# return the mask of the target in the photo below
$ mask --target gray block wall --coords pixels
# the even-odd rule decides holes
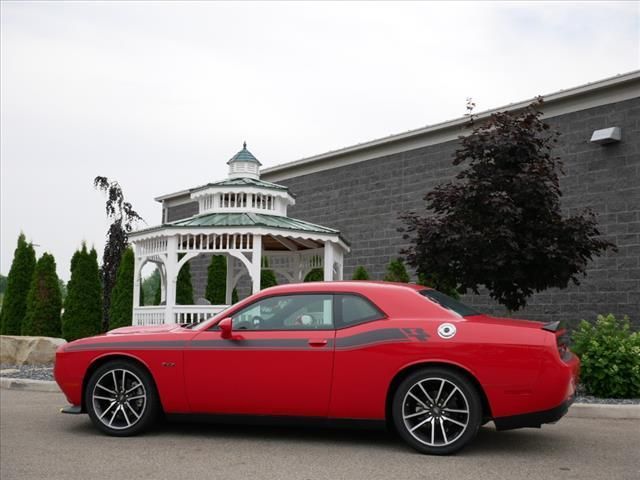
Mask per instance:
[[[563,159],[566,176],[561,177],[563,207],[569,214],[590,207],[597,215],[602,234],[618,246],[618,253],[611,252],[593,261],[580,285],[561,290],[552,289],[533,296],[527,307],[511,316],[545,321],[566,320],[573,326],[581,319],[593,318],[600,313],[628,315],[636,325],[640,325],[640,98],[630,100],[550,118],[549,122],[563,133],[556,152]],[[459,169],[450,163],[458,144],[457,140],[280,181],[296,196],[296,205],[289,209],[289,216],[339,229],[352,246],[352,251],[345,259],[345,278],[350,278],[354,268],[363,264],[374,279],[381,279],[390,259],[396,257],[406,244],[397,230],[401,224],[398,219],[399,212],[423,209],[423,195],[441,182],[451,179]],[[618,145],[598,146],[589,142],[593,130],[611,126],[621,126],[623,139]],[[201,256],[191,261],[195,297],[204,296],[208,258]],[[508,312],[490,299],[487,294],[465,296],[464,301],[488,313],[507,316]],[[194,215],[197,204],[185,204],[169,209],[168,218],[174,220]]]
[[[602,234],[618,246],[618,253],[610,252],[592,262],[580,286],[572,286],[564,290],[553,289],[534,295],[526,309],[517,312],[512,316],[537,320],[565,320],[574,325],[581,319],[594,318],[599,312],[630,316],[636,325],[640,325],[640,98],[630,100],[551,118],[549,122],[562,133],[556,153],[563,159],[565,174],[561,179],[563,209],[570,214],[588,207],[596,213]],[[374,279],[382,279],[388,262],[406,245],[397,229],[401,224],[397,219],[399,212],[424,209],[423,195],[439,183],[452,179],[458,169],[450,163],[458,142],[453,141],[281,181],[296,195],[296,205],[289,210],[291,216],[339,229],[352,245],[352,252],[345,259],[345,278],[349,278],[357,265],[364,265]],[[600,146],[589,143],[592,131],[611,126],[621,126],[623,138],[619,144]],[[485,295],[467,295],[464,300],[483,311],[499,315],[507,315],[506,311]]]

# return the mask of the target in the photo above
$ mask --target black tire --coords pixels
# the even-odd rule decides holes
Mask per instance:
[[[463,374],[442,367],[428,367],[412,373],[400,383],[393,396],[392,415],[395,428],[404,441],[420,453],[436,455],[447,455],[457,452],[470,442],[476,435],[483,418],[482,403],[476,388]],[[451,394],[446,405],[441,403]],[[433,403],[440,392],[439,402]]]
[[[104,433],[111,436],[123,437],[136,435],[148,429],[153,425],[161,410],[159,398],[153,381],[147,370],[132,361],[122,360],[114,360],[106,363],[95,370],[87,383],[84,395],[86,409],[91,420],[96,427]]]

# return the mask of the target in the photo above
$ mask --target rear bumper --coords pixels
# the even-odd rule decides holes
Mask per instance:
[[[570,406],[574,400],[574,396],[572,396],[559,405],[551,409],[542,411],[504,417],[495,418],[494,421],[497,430],[508,430],[520,428],[539,428],[544,424],[556,422],[566,414]]]

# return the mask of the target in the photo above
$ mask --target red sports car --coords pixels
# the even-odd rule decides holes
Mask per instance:
[[[95,426],[109,435],[122,436],[137,434],[151,425],[159,414],[205,414],[230,419],[304,419],[323,423],[346,421],[387,423],[410,445],[422,453],[445,454],[455,452],[471,441],[483,423],[493,420],[498,430],[539,426],[562,418],[573,399],[580,361],[567,348],[559,325],[491,317],[477,312],[435,290],[415,285],[374,282],[321,282],[279,286],[263,290],[201,324],[119,328],[104,335],[74,341],[58,348],[54,377],[72,405],[62,410],[68,413],[88,413]]]

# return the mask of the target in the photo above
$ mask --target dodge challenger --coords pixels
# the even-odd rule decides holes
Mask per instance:
[[[559,324],[497,318],[482,314],[439,292],[419,285],[360,281],[356,282],[321,282],[278,286],[261,291],[198,324],[120,327],[103,335],[77,340],[62,346],[57,350],[54,377],[71,404],[61,410],[66,413],[86,413],[97,428],[110,436],[130,436],[148,429],[158,416],[204,415],[227,421],[265,420],[282,421],[380,423],[396,430],[404,441],[422,454],[451,454],[471,442],[480,426],[492,420],[498,430],[539,426],[559,420],[567,411],[573,399],[580,361],[570,352]]]

